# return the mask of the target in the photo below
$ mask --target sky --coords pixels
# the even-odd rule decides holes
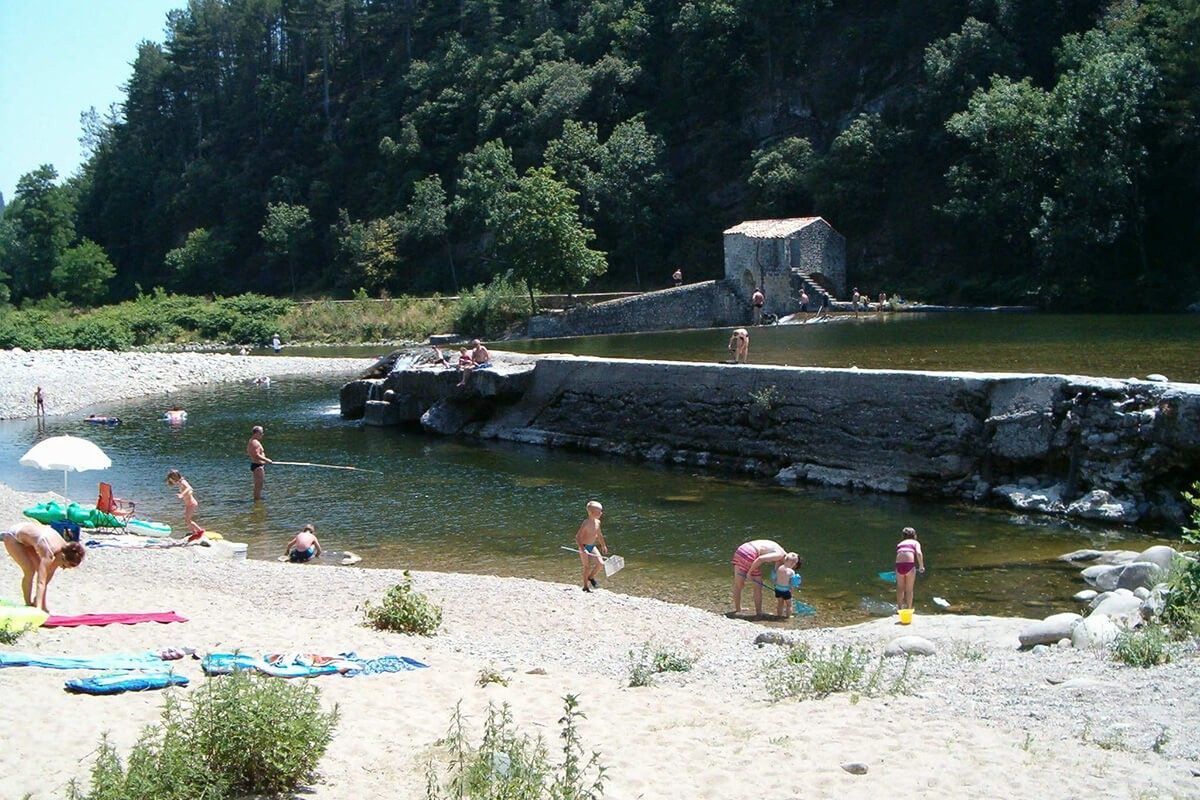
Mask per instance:
[[[93,105],[101,114],[124,97],[121,87],[128,81],[138,42],[145,40],[162,42],[167,11],[186,6],[186,0],[0,0],[0,188],[6,203],[12,200],[19,177],[46,163],[53,164],[62,179],[73,174],[81,163],[79,114]]]

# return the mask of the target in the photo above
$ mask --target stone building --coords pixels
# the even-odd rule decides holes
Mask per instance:
[[[768,313],[782,315],[797,311],[800,286],[806,287],[815,302],[822,293],[832,297],[846,297],[845,239],[822,217],[797,218],[744,221],[724,232],[725,277],[728,284],[744,299],[748,300],[756,286],[762,287],[766,300],[764,310]]]

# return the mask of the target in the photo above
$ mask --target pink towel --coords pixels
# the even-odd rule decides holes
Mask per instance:
[[[161,623],[186,622],[186,618],[170,612],[137,613],[88,614],[73,616],[51,616],[43,623],[42,627],[59,627],[102,626],[112,624],[135,624],[145,622],[157,622]]]

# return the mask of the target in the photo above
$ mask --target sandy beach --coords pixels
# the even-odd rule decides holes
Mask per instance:
[[[44,391],[46,414],[54,416],[102,406],[106,402],[169,393],[182,386],[252,380],[256,378],[301,375],[351,376],[371,365],[372,359],[269,356],[237,356],[228,354],[84,351],[42,351],[0,350],[0,419],[17,419],[34,417],[34,389],[40,385]]]
[[[938,654],[918,661],[912,695],[771,702],[764,687],[764,665],[781,650],[753,643],[764,627],[661,601],[544,582],[446,573],[415,573],[416,586],[444,608],[444,626],[433,638],[379,632],[363,626],[361,606],[401,578],[399,571],[226,560],[204,547],[165,550],[91,550],[81,568],[60,573],[51,586],[50,607],[57,614],[175,610],[188,623],[38,630],[6,650],[77,656],[135,652],[174,646],[209,651],[393,654],[418,658],[431,668],[408,673],[316,678],[324,704],[341,708],[341,721],[314,783],[299,796],[310,798],[421,797],[425,766],[459,701],[477,736],[488,703],[507,703],[523,731],[546,738],[553,754],[563,695],[577,693],[588,718],[581,724],[585,747],[599,751],[610,778],[605,796],[616,798],[907,797],[988,798],[1086,798],[1200,797],[1200,778],[1192,776],[1200,750],[1200,681],[1194,655],[1156,669],[1138,670],[1068,648],[1036,654],[1015,651],[1021,620],[944,615],[919,617],[911,628],[899,629],[893,618],[843,629],[816,629],[789,635],[817,646],[856,642],[877,651],[901,632],[917,633],[937,643]],[[67,694],[62,682],[88,673],[31,668],[0,669],[0,726],[10,732],[0,753],[5,797],[59,798],[69,778],[85,778],[99,737],[106,730],[123,753],[160,711],[162,691],[99,697]],[[628,688],[629,653],[646,643],[688,653],[697,659],[691,672],[659,675],[655,686]],[[2,518],[16,521],[23,506],[43,497],[0,488]],[[20,574],[10,560],[0,558],[0,597],[17,598]],[[205,681],[197,660],[175,662],[193,688]],[[509,686],[475,684],[483,668],[494,668],[510,678]],[[781,774],[791,793],[763,790],[771,773]],[[867,764],[865,776],[844,771],[846,761]]]

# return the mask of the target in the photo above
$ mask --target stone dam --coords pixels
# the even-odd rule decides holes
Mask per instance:
[[[340,394],[341,416],[375,425],[417,425],[430,432],[571,448],[650,461],[750,474],[787,484],[804,483],[1005,505],[1024,510],[1125,523],[1185,519],[1180,492],[1200,478],[1200,385],[1062,375],[868,370],[691,363],[494,352],[494,368],[475,373],[462,388],[458,371],[425,365],[403,366],[346,384]]]

